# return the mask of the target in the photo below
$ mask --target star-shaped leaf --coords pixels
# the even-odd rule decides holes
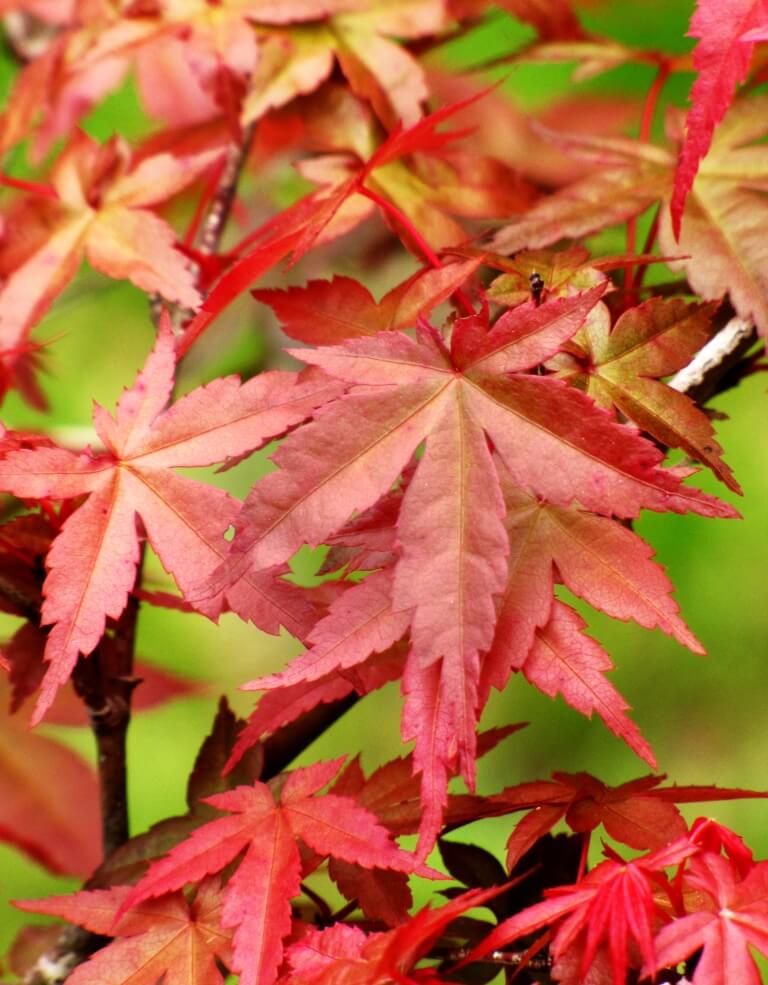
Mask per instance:
[[[729,982],[759,985],[763,978],[751,953],[753,948],[768,957],[768,862],[757,862],[743,878],[734,862],[719,855],[708,852],[691,861],[685,876],[685,886],[697,892],[698,899],[704,894],[704,906],[664,926],[655,938],[655,958],[646,956],[645,974],[649,974],[661,967],[674,966],[701,949],[691,981],[695,985],[724,985]]]
[[[233,969],[239,973],[242,985],[271,985],[283,956],[283,939],[291,929],[291,899],[298,895],[303,867],[297,841],[316,853],[365,866],[410,872],[418,867],[414,857],[398,849],[373,814],[348,797],[318,793],[338,772],[342,759],[296,770],[268,786],[259,782],[205,798],[205,803],[230,814],[196,829],[191,836],[153,866],[122,903],[124,911],[223,869],[245,850],[243,858],[227,884],[221,922],[225,928],[235,928]]]
[[[236,377],[222,378],[189,394],[164,412],[173,384],[176,358],[172,333],[167,323],[133,388],[123,393],[114,418],[97,406],[94,425],[107,451],[75,453],[58,447],[12,452],[0,464],[0,487],[28,499],[69,499],[86,494],[89,498],[66,520],[47,557],[48,576],[44,586],[43,623],[52,625],[45,652],[49,665],[33,720],[38,722],[50,705],[58,687],[67,680],[79,654],[90,654],[103,634],[107,617],[118,618],[133,586],[140,546],[136,515],[141,517],[148,539],[183,592],[199,581],[201,572],[214,570],[225,554],[224,534],[237,513],[240,504],[224,490],[177,475],[174,468],[207,465],[247,453],[296,424],[340,388],[315,374],[303,380],[290,373],[267,373],[243,385]],[[302,636],[314,616],[312,605],[289,584],[269,575],[245,582],[227,598],[230,607],[275,633],[281,624]],[[224,600],[203,602],[200,610],[216,616]]]
[[[391,594],[391,614],[381,593],[378,618],[400,621],[387,640],[410,621],[411,654],[403,677],[406,700],[404,735],[417,739],[416,765],[424,774],[425,831],[432,838],[439,825],[448,770],[457,765],[471,783],[474,772],[475,728],[480,701],[481,657],[493,644],[498,602],[508,583],[509,536],[503,522],[506,512],[501,481],[486,439],[491,439],[511,483],[566,509],[575,501],[590,512],[634,517],[642,507],[730,516],[730,509],[697,491],[683,488],[675,474],[660,469],[660,453],[632,429],[614,422],[585,396],[562,382],[524,372],[546,359],[577,331],[605,289],[601,286],[581,295],[510,310],[490,330],[481,315],[457,321],[449,350],[438,333],[425,325],[415,341],[401,333],[386,332],[313,351],[297,349],[296,354],[351,385],[345,396],[318,413],[312,423],[289,436],[273,458],[280,469],[256,485],[238,522],[231,558],[201,594],[218,592],[250,571],[285,561],[305,542],[317,545],[345,524],[354,510],[363,511],[387,493],[424,439],[427,448],[405,490],[397,524],[400,547]],[[335,665],[351,667],[365,659],[372,646],[357,631],[349,646],[334,644],[300,658],[300,667],[261,684],[273,687],[321,678]],[[368,599],[375,589],[365,583],[351,590]]]
[[[57,916],[99,934],[116,938],[71,972],[67,980],[76,985],[156,985],[161,980],[167,985],[224,985],[224,977],[216,964],[218,959],[228,966],[232,964],[231,931],[221,927],[222,890],[217,879],[208,879],[200,885],[191,904],[180,892],[145,902],[118,917],[132,887],[120,886],[105,890],[84,891],[68,896],[55,896],[40,900],[16,902],[16,906],[28,912]]]
[[[616,409],[666,446],[681,448],[693,458],[710,466],[718,477],[736,492],[740,491],[729,467],[724,463],[710,421],[691,399],[661,382],[661,377],[671,376],[689,363],[695,354],[711,337],[710,322],[714,305],[687,304],[679,299],[651,298],[641,306],[625,311],[611,329],[608,308],[599,306],[571,350],[573,354],[581,347],[584,353],[583,364],[573,371],[564,369],[560,375],[585,388],[599,406]]]
[[[765,192],[768,187],[768,167],[760,141],[765,137],[768,96],[754,95],[733,105],[718,129],[707,156],[701,163],[692,189],[687,197],[679,241],[675,242],[675,232],[667,209],[662,209],[659,236],[662,249],[669,255],[681,254],[684,258],[670,262],[671,268],[684,270],[692,288],[705,300],[718,299],[727,293],[737,314],[754,323],[762,335],[768,334],[768,254],[762,232],[765,219]]]
[[[707,154],[716,125],[723,119],[731,103],[736,86],[746,79],[757,33],[768,26],[768,3],[764,0],[698,0],[688,34],[699,39],[693,55],[694,68],[699,72],[691,92],[692,107],[686,121],[686,136],[680,152],[671,205],[672,224],[675,237],[679,239],[685,200],[692,187],[700,161]]]
[[[185,188],[215,162],[221,150],[207,150],[180,158],[166,152],[133,161],[126,145],[117,137],[102,146],[78,130],[55,163],[50,175],[52,198],[27,197],[16,203],[7,219],[14,234],[7,237],[0,251],[0,271],[6,280],[0,292],[0,350],[16,347],[74,276],[84,255],[95,268],[111,277],[130,280],[144,291],[158,293],[168,300],[194,309],[200,302],[191,266],[175,248],[175,232],[150,209]]]

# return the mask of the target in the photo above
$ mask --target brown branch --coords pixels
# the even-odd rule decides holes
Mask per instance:
[[[131,715],[131,694],[138,681],[133,675],[133,659],[139,602],[132,594],[112,634],[105,637],[91,656],[80,660],[73,674],[73,686],[86,705],[97,748],[97,764],[100,790],[103,859],[105,859],[129,839],[126,760],[126,738]],[[141,581],[141,567],[135,584]]]
[[[303,752],[347,711],[357,703],[359,697],[355,692],[343,698],[314,707],[293,722],[277,730],[264,744],[264,759],[261,780],[265,781],[272,778],[282,771]]]
[[[203,223],[198,252],[206,256],[211,256],[218,252],[223,234],[233,206],[243,168],[252,144],[255,131],[255,123],[251,123],[243,131],[242,138],[239,143],[233,143],[229,146],[220,179],[206,218]]]
[[[231,143],[226,152],[226,156],[217,187],[202,225],[202,230],[197,248],[199,255],[212,256],[217,253],[234,203],[240,178],[253,141],[256,123],[252,123],[244,129],[240,141]],[[172,320],[175,331],[180,332],[183,324],[194,316],[194,312],[178,307],[174,312]],[[157,324],[165,302],[160,295],[155,294],[150,297],[150,308],[153,321]],[[192,263],[196,278],[199,277],[199,268]]]
[[[528,951],[522,951],[494,950],[473,962],[479,964],[494,965],[500,968],[512,968],[519,967],[525,962],[526,969],[532,972],[545,973],[549,972],[552,966],[550,955],[536,955],[526,958]],[[430,956],[439,958],[445,963],[456,964],[465,960],[474,948],[460,947],[441,952],[439,949],[434,950]]]
[[[61,985],[78,965],[87,959],[89,955],[102,947],[109,940],[76,926],[67,926],[63,930],[55,946],[49,951],[42,955],[24,977],[22,985]]]
[[[105,859],[129,839],[129,828],[127,793],[126,742],[132,692],[138,681],[133,675],[133,660],[139,603],[132,594],[111,635],[106,635],[92,654],[79,660],[72,675],[74,688],[86,706],[97,749],[97,755],[102,831],[102,855]],[[53,948],[41,956],[24,977],[24,985],[61,985],[74,969],[110,940],[79,927],[70,925],[64,928]],[[141,564],[138,565],[136,583],[141,580]],[[39,610],[34,622],[39,625]]]

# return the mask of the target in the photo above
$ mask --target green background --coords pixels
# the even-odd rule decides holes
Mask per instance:
[[[635,529],[653,545],[673,581],[684,616],[709,653],[705,658],[691,654],[662,634],[619,623],[579,605],[593,634],[603,643],[618,667],[610,679],[633,706],[633,717],[656,752],[661,769],[677,782],[767,788],[768,732],[766,725],[768,606],[765,586],[768,515],[768,430],[765,426],[765,378],[758,374],[715,401],[715,408],[729,417],[716,425],[727,459],[744,488],[740,521],[717,521],[670,515],[644,515]],[[136,716],[129,732],[131,830],[137,834],[154,821],[183,810],[186,778],[202,737],[207,733],[222,687],[243,715],[252,707],[252,696],[236,691],[239,683],[281,667],[299,648],[289,637],[273,639],[227,615],[217,627],[203,618],[142,607],[137,650],[142,658],[204,683],[198,694]],[[54,438],[71,443],[89,441],[92,399],[110,408],[146,358],[153,335],[143,294],[85,270],[34,334],[37,339],[57,338],[46,356],[50,372],[44,381],[54,415],[46,419],[10,396],[2,411],[9,427],[54,427]],[[608,782],[621,783],[647,770],[598,720],[589,721],[515,678],[503,694],[494,694],[483,718],[483,726],[519,720],[532,723],[483,760],[479,772],[480,791],[549,775],[552,770],[588,770]],[[184,366],[183,390],[227,371],[252,371],[260,364],[273,365],[278,343],[262,309],[245,300],[226,316]],[[364,700],[307,752],[305,761],[361,750],[367,769],[403,751],[399,738],[400,697],[394,685]],[[692,6],[689,2],[594,3],[584,17],[589,26],[633,46],[686,50],[691,43],[683,37]],[[7,906],[7,899],[67,891],[75,881],[54,878],[7,846],[0,846],[0,954],[29,918]],[[521,104],[532,108],[571,92],[570,66],[527,66],[511,72],[504,86]],[[470,40],[450,46],[453,63],[467,65],[513,50],[532,34],[506,17],[496,16]],[[133,138],[148,127],[129,83],[88,117],[87,130],[102,139],[116,131]],[[768,854],[768,804],[760,801],[703,805],[700,811],[738,829],[761,857]],[[642,97],[652,76],[648,67],[630,65],[586,84],[589,89]],[[265,451],[225,476],[207,476],[243,496],[268,465]],[[478,841],[501,855],[511,820],[477,823],[454,837]],[[91,737],[85,730],[42,727],[92,758]],[[311,276],[354,270],[341,242],[330,269],[311,267]],[[684,105],[691,77],[680,75],[667,86],[664,97]],[[733,503],[737,499],[703,474],[696,483]],[[384,290],[400,276],[386,269],[377,275],[376,288]],[[623,249],[622,233],[600,241],[612,251]],[[164,577],[157,563],[150,562],[147,575],[159,586]],[[11,72],[8,58],[2,65],[6,92]],[[19,158],[6,164],[6,171],[19,174]],[[6,619],[2,632],[11,633],[14,621]]]

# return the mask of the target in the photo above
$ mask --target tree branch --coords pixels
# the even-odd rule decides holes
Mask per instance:
[[[128,603],[111,636],[106,636],[91,657],[80,660],[73,675],[74,688],[86,704],[97,746],[101,804],[103,855],[105,859],[129,839],[126,760],[126,738],[130,717],[131,693],[138,682],[133,673],[133,658],[139,601],[130,595]],[[212,256],[218,250],[235,198],[238,182],[253,139],[254,125],[245,129],[241,142],[230,146],[217,188],[202,227],[199,253]],[[23,985],[62,985],[74,969],[109,940],[74,926],[67,926],[63,931],[55,947],[41,957],[25,976]],[[312,711],[305,718],[309,720],[298,731],[298,743],[290,742],[291,737],[278,735],[271,754],[273,763],[269,767],[278,772],[345,710],[326,706],[325,725],[315,721]],[[152,316],[158,322],[163,300],[155,295],[150,300]],[[191,313],[178,311],[173,322],[180,325]],[[137,571],[137,585],[141,577],[141,562]]]
[[[527,951],[494,950],[477,960],[477,964],[493,965],[499,968],[513,968],[520,967],[526,957]],[[473,949],[469,947],[463,947],[441,952],[437,949],[431,952],[431,956],[438,957],[445,963],[456,964],[466,959]],[[548,973],[552,965],[551,958],[547,954],[529,957],[525,964],[525,968],[531,972]]]
[[[203,223],[198,252],[206,256],[211,256],[218,252],[225,228],[233,206],[243,168],[252,144],[255,131],[255,123],[251,123],[243,131],[240,143],[233,143],[229,146],[217,189],[211,202],[207,216]]]
[[[264,744],[264,759],[261,780],[265,782],[281,772],[352,707],[358,702],[360,696],[353,692],[346,697],[312,708],[293,722],[277,730]]]
[[[715,394],[722,379],[728,372],[749,350],[757,339],[756,329],[751,321],[734,315],[726,324],[694,357],[690,363],[676,374],[669,382],[669,386],[696,399],[700,403],[704,403]]]
[[[256,123],[252,123],[243,130],[240,142],[232,142],[227,149],[226,156],[217,187],[211,199],[207,214],[202,224],[202,230],[197,248],[199,255],[212,256],[217,253],[234,203],[240,178],[253,141]],[[175,329],[180,331],[182,325],[194,316],[194,312],[181,308],[176,308],[172,320]],[[150,308],[153,321],[157,324],[165,301],[156,293],[150,299]],[[199,279],[200,269],[193,263],[196,279]]]
[[[139,602],[132,594],[112,636],[106,636],[92,656],[80,660],[73,673],[73,683],[76,691],[86,705],[97,747],[97,765],[100,787],[103,859],[107,857],[129,839],[126,758],[126,738],[131,715],[130,707],[132,691],[139,682],[133,675],[133,659]],[[141,571],[139,567],[136,584],[140,583]]]

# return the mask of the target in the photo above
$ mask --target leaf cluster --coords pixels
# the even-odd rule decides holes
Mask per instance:
[[[144,365],[110,411],[95,404],[90,440],[73,447],[51,429],[0,433],[0,609],[18,621],[0,653],[0,686],[13,714],[36,696],[30,724],[90,722],[98,746],[99,778],[61,743],[1,718],[0,836],[53,871],[91,877],[80,891],[17,905],[85,928],[91,954],[67,954],[73,985],[220,985],[231,971],[243,985],[373,985],[511,980],[618,985],[645,980],[758,983],[754,950],[768,957],[767,869],[734,832],[704,817],[689,825],[677,804],[768,796],[746,789],[666,784],[654,751],[609,675],[615,664],[566,593],[613,619],[660,630],[698,655],[705,649],[681,616],[669,577],[632,525],[642,511],[737,520],[735,507],[690,481],[706,468],[727,495],[742,493],[702,400],[763,368],[755,341],[768,333],[768,258],[763,230],[767,184],[765,67],[767,0],[697,0],[692,57],[636,48],[586,29],[585,3],[568,0],[69,0],[0,1],[9,43],[22,62],[0,124],[4,196],[0,242],[0,389],[46,411],[45,370],[57,357],[44,320],[84,265],[146,293],[155,339]],[[124,742],[134,688],[137,711],[196,689],[192,682],[148,669],[134,659],[136,620],[148,604],[217,619],[226,611],[272,635],[287,630],[302,646],[293,662],[241,685],[261,695],[244,723],[223,702],[188,782],[188,812],[128,838]],[[477,786],[477,760],[522,727],[478,728],[491,694],[515,676],[604,725],[655,772],[612,787],[588,772],[558,773],[488,792]],[[533,40],[476,68],[572,62],[577,82],[634,61],[654,71],[643,107],[611,114],[586,90],[534,121],[494,87],[452,73],[444,52],[479,28],[522,22]],[[240,298],[275,320],[295,366],[183,385],[186,356],[217,343],[210,327]],[[397,680],[402,698],[401,734],[413,749],[367,775],[358,756],[292,764],[328,723],[359,699],[376,714],[377,691]],[[155,131],[137,141],[89,136],[85,116],[130,76]],[[242,500],[187,469],[240,468],[271,443],[271,466]],[[657,101],[671,76],[695,68],[689,112],[671,108],[656,140]],[[454,831],[492,817],[508,831],[505,862]],[[12,972],[34,983],[50,957],[22,934],[7,959]],[[314,588],[293,576],[291,564],[302,547],[325,548]],[[626,226],[625,250],[607,256],[594,234]],[[434,882],[431,906],[414,908],[413,879]],[[287,161],[301,176],[292,202],[279,189]],[[152,584],[142,562],[151,548],[168,579]],[[659,263],[680,279],[647,287],[646,271]],[[381,260],[393,274],[378,300],[371,288]],[[638,220],[650,212],[646,244],[638,250]],[[602,862],[590,855],[599,828],[604,837]],[[621,130],[634,112],[637,137]]]

